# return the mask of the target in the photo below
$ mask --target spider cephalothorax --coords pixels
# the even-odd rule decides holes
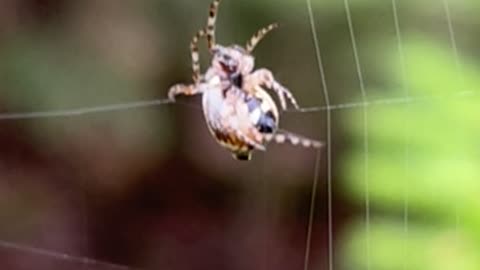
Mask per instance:
[[[254,67],[254,60],[253,56],[248,53],[245,49],[237,45],[226,47],[219,45],[215,45],[212,51],[212,68],[224,79],[228,79],[232,81],[242,81],[242,77],[247,75],[251,73]],[[235,83],[238,87],[241,87],[241,82]]]
[[[276,94],[284,111],[287,107],[287,99],[298,110],[297,103],[291,92],[275,80],[271,72],[266,69],[254,70],[254,58],[251,54],[256,46],[268,32],[276,28],[277,24],[272,24],[259,30],[247,43],[245,48],[237,45],[222,46],[215,43],[215,28],[216,16],[220,0],[214,0],[210,7],[210,14],[206,28],[199,31],[194,37],[190,46],[192,58],[193,78],[194,83],[190,85],[179,84],[172,87],[169,92],[169,98],[175,101],[175,96],[180,94],[187,95],[203,94],[202,103],[205,118],[209,129],[218,142],[232,152],[234,157],[240,160],[249,160],[253,150],[264,150],[267,143],[273,140],[278,143],[289,142],[295,145],[300,144],[305,147],[320,147],[322,143],[278,129],[279,113],[276,104],[266,90],[273,90]],[[198,46],[199,38],[207,37],[209,51],[212,55],[212,63],[204,75],[200,73]]]

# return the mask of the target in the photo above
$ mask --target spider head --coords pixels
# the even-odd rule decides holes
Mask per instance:
[[[250,74],[254,67],[254,58],[243,48],[237,45],[234,45],[226,47],[220,45],[216,45],[212,50],[213,56],[212,62],[212,66],[219,71],[223,73],[230,78],[236,77],[240,75],[245,75]]]

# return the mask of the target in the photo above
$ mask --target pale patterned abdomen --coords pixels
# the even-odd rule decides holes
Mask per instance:
[[[266,141],[264,135],[274,133],[278,127],[278,113],[275,104],[268,94],[262,89],[256,92],[255,96],[251,95],[245,91],[232,86],[225,89],[210,89],[203,94],[203,108],[207,124],[212,134],[220,144],[230,150],[236,159],[246,160],[250,160],[250,155],[253,150],[264,150]]]

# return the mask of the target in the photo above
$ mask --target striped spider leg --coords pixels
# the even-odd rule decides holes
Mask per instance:
[[[176,96],[181,94],[189,96],[203,93],[202,88],[203,87],[199,87],[201,76],[200,62],[199,58],[198,45],[199,40],[206,35],[206,31],[203,29],[199,30],[193,38],[190,44],[190,48],[192,61],[192,69],[193,73],[192,78],[194,83],[189,85],[182,84],[178,84],[171,87],[169,91],[168,96],[170,100],[174,101]]]

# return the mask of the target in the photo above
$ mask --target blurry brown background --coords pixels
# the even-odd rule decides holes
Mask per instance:
[[[0,120],[0,269],[115,269],[118,265],[137,269],[302,269],[303,265],[310,198],[315,171],[316,152],[284,145],[271,145],[266,153],[256,153],[252,162],[237,162],[212,139],[205,125],[198,98],[182,98],[175,104],[73,117]],[[0,113],[9,113],[66,109],[165,98],[169,87],[178,82],[189,82],[191,77],[189,43],[193,34],[206,23],[209,0],[144,0],[140,1],[114,0],[0,0]],[[243,43],[259,28],[276,21],[281,26],[261,43],[255,53],[257,66],[270,68],[279,80],[291,89],[302,106],[325,106],[306,3],[302,1],[284,0],[280,1],[224,0],[220,7],[217,38],[221,44]],[[332,105],[358,101],[360,91],[343,1],[312,1]],[[398,87],[382,70],[380,48],[396,38],[390,1],[350,1],[365,82],[369,88]],[[345,131],[342,109],[332,112],[333,134],[333,221],[335,266],[343,261],[337,253],[337,244],[347,224],[365,214],[362,201],[353,202],[338,183],[342,181],[341,162],[353,144]],[[402,31],[428,33],[448,44],[448,31],[441,3],[429,1],[398,1]],[[327,233],[326,160],[324,149],[321,154],[313,231],[311,269],[327,269]],[[282,115],[281,127],[320,140],[326,141],[326,112],[286,113]],[[456,13],[464,19],[458,24],[466,31],[457,35],[460,44],[468,44],[475,24]],[[209,60],[203,46],[202,63],[205,70]],[[377,94],[369,91],[369,98],[375,99]]]

